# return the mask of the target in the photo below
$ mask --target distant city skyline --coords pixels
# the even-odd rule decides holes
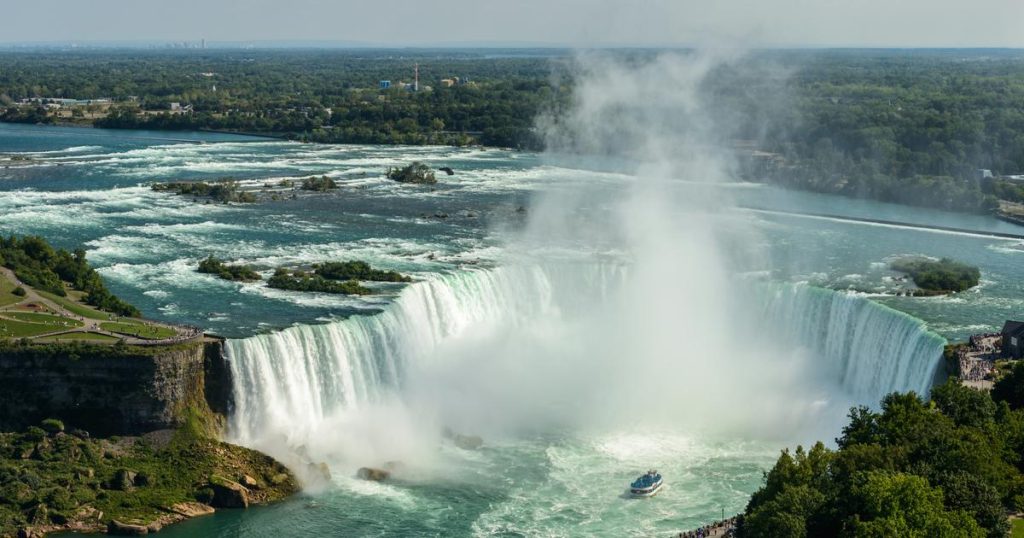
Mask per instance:
[[[855,47],[1024,47],[1024,0],[782,0],[577,0],[500,2],[489,0],[394,0],[384,3],[371,0],[178,0],[174,2],[141,2],[129,0],[80,0],[73,2],[50,0],[2,7],[6,20],[27,22],[7,25],[0,41],[5,44],[69,43],[94,44],[182,42],[207,43],[208,47],[229,43],[377,46],[626,46]]]

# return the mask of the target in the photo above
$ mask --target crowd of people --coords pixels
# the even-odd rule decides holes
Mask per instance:
[[[168,338],[158,339],[148,339],[136,338],[131,342],[135,345],[166,345],[187,342],[202,337],[204,333],[203,329],[193,326],[183,326],[176,325],[170,326],[177,330],[177,334]]]
[[[736,520],[736,516],[730,518],[714,522],[690,531],[678,533],[677,538],[701,538],[724,537],[729,537],[734,536]]]
[[[996,359],[1000,351],[1001,337],[1000,333],[986,333],[970,336],[967,345],[957,349],[957,356],[961,380],[968,381],[983,381],[990,377],[994,371]]]

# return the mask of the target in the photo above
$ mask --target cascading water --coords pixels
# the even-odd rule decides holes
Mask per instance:
[[[812,360],[820,359],[826,376],[831,378],[853,396],[856,401],[872,405],[888,392],[913,390],[920,394],[927,393],[936,374],[945,339],[927,329],[921,320],[860,296],[802,285],[772,285],[760,290],[763,295],[763,318],[778,320],[778,327],[787,332],[791,339],[813,354]]]
[[[427,359],[443,340],[466,331],[500,323],[513,324],[559,307],[553,299],[555,275],[532,267],[468,271],[449,274],[408,286],[393,303],[377,315],[355,316],[343,321],[318,325],[301,325],[280,331],[228,342],[227,350],[234,376],[235,411],[232,421],[232,433],[239,442],[252,443],[264,436],[268,429],[302,439],[311,425],[340,410],[356,409],[363,404],[380,400],[386,390],[399,387],[409,364]],[[603,268],[589,277],[600,280],[604,274],[615,274],[615,269]]]
[[[276,332],[228,342],[227,348],[235,384],[235,410],[231,425],[234,438],[242,444],[257,444],[269,435],[285,436],[292,445],[305,442],[328,417],[399,395],[411,370],[438,359],[436,349],[451,339],[495,327],[508,328],[542,318],[561,319],[578,317],[603,296],[612,296],[629,275],[624,266],[568,266],[542,267],[538,266],[465,271],[410,285],[381,313],[320,325],[302,325]],[[938,365],[944,340],[910,316],[858,296],[802,285],[750,283],[761,310],[755,318],[766,320],[760,330],[742,330],[742,334],[759,334],[803,349],[816,378],[842,389],[855,403],[874,404],[887,392],[913,390],[926,393]]]

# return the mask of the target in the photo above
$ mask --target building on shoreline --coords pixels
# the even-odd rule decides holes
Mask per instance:
[[[1001,356],[1005,358],[1021,359],[1024,354],[1024,322],[1011,320],[1007,320],[1004,324],[1001,334],[1002,338]]]

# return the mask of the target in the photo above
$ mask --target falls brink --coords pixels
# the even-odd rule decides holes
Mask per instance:
[[[300,325],[276,332],[227,342],[227,351],[234,378],[235,409],[231,421],[232,436],[242,444],[255,442],[269,431],[306,435],[302,427],[311,427],[332,414],[370,404],[401,388],[411,365],[437,359],[432,352],[448,339],[489,327],[511,327],[545,315],[570,316],[586,309],[624,280],[625,267],[587,267],[531,267],[462,271],[410,285],[383,312],[320,325]],[[763,331],[750,331],[766,338],[788,338],[794,348],[809,354],[819,378],[835,384],[860,403],[873,404],[887,392],[912,390],[927,393],[938,366],[944,339],[926,329],[922,321],[862,297],[807,286],[758,283],[751,293],[760,309],[755,315],[766,323]]]
[[[920,395],[928,392],[935,377],[946,340],[927,329],[921,320],[860,296],[804,285],[774,285],[758,291],[765,294],[762,317],[776,320],[781,330],[811,353],[813,361],[822,363],[825,376],[833,379],[859,402],[873,404],[888,392],[914,390]]]

